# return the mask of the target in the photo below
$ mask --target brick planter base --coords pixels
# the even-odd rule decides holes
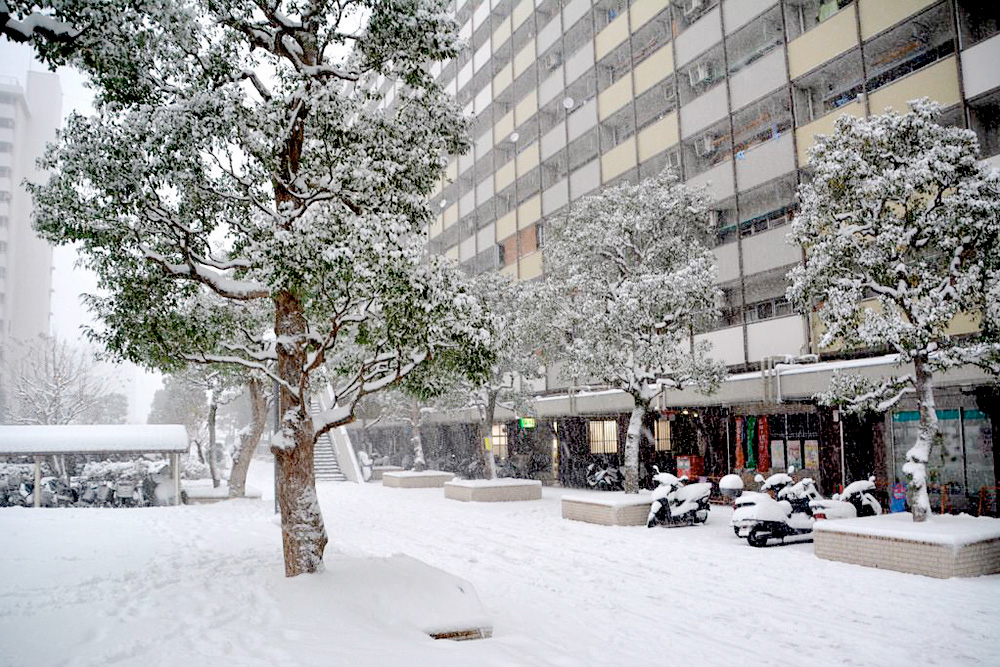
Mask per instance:
[[[542,499],[542,483],[536,480],[512,479],[498,479],[496,480],[454,480],[444,484],[445,498],[461,501],[486,502],[523,501]]]
[[[562,500],[562,518],[604,525],[639,526],[646,525],[651,502],[648,494],[626,496],[624,493],[596,494],[592,497],[580,496],[564,496]],[[609,496],[602,499],[601,495]]]
[[[442,487],[454,477],[453,473],[440,471],[426,471],[420,472],[406,471],[398,472],[385,472],[382,477],[383,486],[402,488],[425,488]]]
[[[908,514],[860,519],[816,522],[813,534],[815,555],[825,559],[940,578],[981,576],[1000,572],[1000,533],[992,524],[1000,527],[1000,521],[967,517],[933,516],[930,527],[911,523]],[[946,528],[946,532],[935,532],[931,529],[939,525]],[[918,528],[907,531],[907,523]],[[967,534],[962,533],[961,528],[968,528]]]

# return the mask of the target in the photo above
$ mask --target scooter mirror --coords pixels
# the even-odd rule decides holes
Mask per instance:
[[[871,475],[868,479],[869,482],[875,483],[876,479],[877,478],[873,475]]]
[[[794,466],[789,466],[787,470],[787,473],[790,475],[794,474],[795,469]]]
[[[678,481],[683,482],[687,482],[689,478],[688,477],[687,475],[684,475],[680,477]]]
[[[838,500],[838,502],[841,498],[841,496],[839,493],[835,493],[830,497],[834,500]]]
[[[765,480],[762,474],[758,473],[754,478],[754,481],[760,483],[764,482]]]

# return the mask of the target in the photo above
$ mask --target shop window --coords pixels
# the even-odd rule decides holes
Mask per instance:
[[[965,49],[1000,32],[1000,14],[995,3],[981,0],[958,0],[958,18],[961,41],[961,48]]]
[[[745,237],[783,225],[790,221],[794,214],[796,186],[794,176],[780,178],[739,195],[740,219],[740,235]]]
[[[776,7],[725,39],[728,62],[728,70],[731,76],[782,45],[784,41],[780,7]]]
[[[848,5],[852,4],[852,0],[789,0],[784,3],[786,24],[789,41],[831,18]]]
[[[509,448],[507,424],[492,424],[491,440],[492,450],[496,459],[505,460],[509,457]]]
[[[661,418],[654,423],[655,451],[671,451],[672,449],[670,421],[667,419]]]
[[[792,85],[795,108],[796,125],[801,126],[821,117],[834,110],[852,102],[863,92],[861,53],[858,48],[850,52],[825,65],[820,69],[796,80]]]
[[[498,263],[502,267],[508,266],[516,262],[517,256],[517,234],[508,237],[497,244]]]
[[[725,80],[726,76],[723,54],[723,48],[722,43],[705,53],[678,73],[678,88],[681,105],[687,104]]]
[[[616,454],[618,451],[618,426],[616,420],[595,420],[588,423],[589,430],[590,452],[593,454]]]
[[[683,142],[685,174],[689,179],[730,158],[732,154],[730,142],[730,131],[728,118],[709,128],[703,132]]]
[[[870,92],[946,57],[954,53],[955,47],[950,12],[947,4],[943,3],[871,40],[862,47],[867,70],[866,90]]]
[[[631,70],[630,43],[626,41],[599,61],[596,68],[598,91],[603,91],[628,74]]]
[[[671,13],[669,8],[662,11],[655,17],[637,30],[632,36],[632,66],[634,67],[671,41]]]
[[[743,153],[761,144],[778,138],[789,131],[792,125],[792,117],[789,98],[787,90],[783,89],[742,109],[733,114],[734,148],[737,158],[741,158]]]
[[[699,19],[705,14],[719,4],[719,0],[678,0],[672,3],[674,20],[676,21],[679,30],[683,30]]]
[[[635,114],[632,105],[627,105],[600,124],[601,148],[605,151],[624,142],[635,134]]]
[[[1000,90],[979,98],[969,103],[970,125],[971,129],[976,132],[980,145],[980,156],[986,158],[1000,153]]]
[[[638,96],[635,101],[636,124],[639,130],[655,122],[675,110],[676,106],[676,99],[675,80],[673,76],[669,77]]]

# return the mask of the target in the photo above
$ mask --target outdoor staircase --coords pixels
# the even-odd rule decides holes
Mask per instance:
[[[317,439],[314,449],[314,465],[315,477],[317,481],[348,481],[342,471],[328,431]],[[321,411],[319,400],[314,398],[310,405],[310,413],[314,415]]]

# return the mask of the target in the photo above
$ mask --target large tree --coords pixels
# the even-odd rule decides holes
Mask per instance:
[[[930,512],[926,483],[926,466],[939,433],[933,389],[935,372],[962,363],[979,363],[989,368],[997,353],[995,328],[1000,252],[1000,174],[979,161],[977,139],[971,131],[939,125],[938,104],[920,100],[911,102],[911,112],[902,115],[891,111],[864,120],[842,115],[831,135],[819,137],[810,154],[811,181],[799,187],[800,209],[792,225],[790,238],[805,249],[805,263],[792,271],[788,297],[806,312],[814,311],[825,330],[819,343],[822,348],[839,340],[853,346],[892,350],[898,355],[900,372],[878,382],[849,374],[837,376],[823,400],[852,409],[888,410],[906,393],[916,393],[920,419],[917,438],[907,453],[903,470],[911,482],[913,520],[922,522]],[[983,317],[985,336],[949,337],[948,326],[961,313]]]
[[[714,255],[707,244],[711,233],[704,195],[685,186],[668,170],[656,177],[612,187],[574,203],[568,215],[548,222],[544,264],[552,296],[547,303],[551,324],[564,332],[565,344],[561,352],[561,375],[569,382],[606,385],[629,393],[634,401],[625,448],[625,492],[638,492],[638,450],[643,421],[655,396],[665,388],[699,387],[706,392],[714,390],[725,376],[725,367],[710,357],[708,343],[694,341],[694,331],[714,317],[718,295]]]
[[[466,150],[466,121],[431,77],[428,64],[457,56],[456,29],[444,0],[318,0],[306,3],[235,0],[191,0],[187,2],[125,3],[110,25],[87,22],[108,37],[72,60],[91,74],[96,94],[96,117],[72,117],[47,163],[54,175],[49,184],[35,190],[38,229],[54,243],[81,241],[84,262],[98,274],[106,296],[91,301],[105,328],[95,334],[114,353],[149,365],[151,357],[240,365],[278,382],[280,424],[271,448],[276,457],[286,575],[291,576],[320,569],[327,537],[315,492],[313,449],[318,436],[351,420],[359,398],[398,382],[434,354],[461,347],[471,356],[481,355],[488,340],[479,303],[466,294],[460,276],[440,259],[425,257],[423,231],[434,218],[426,199],[442,173],[446,155]],[[272,312],[273,336],[244,325],[243,305],[260,300]],[[311,418],[308,411],[312,391],[331,381],[334,407]],[[220,304],[191,298],[205,290],[216,295]]]

